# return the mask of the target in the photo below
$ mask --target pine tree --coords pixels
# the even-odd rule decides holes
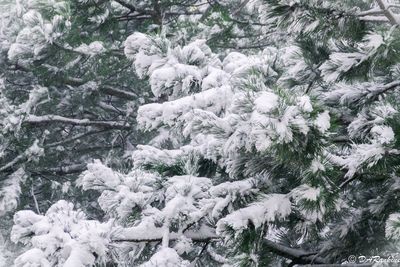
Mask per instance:
[[[0,210],[9,216],[16,209],[10,240],[24,245],[14,262],[15,266],[88,266],[99,265],[140,266],[287,266],[311,264],[339,264],[345,262],[349,255],[396,255],[400,233],[400,221],[397,135],[398,131],[398,39],[400,20],[400,5],[384,0],[345,0],[169,1],[20,1],[5,18],[0,37],[4,47],[2,69],[2,168]]]

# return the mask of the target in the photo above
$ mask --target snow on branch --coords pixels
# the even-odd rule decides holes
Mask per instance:
[[[32,246],[27,251],[19,256],[15,261],[15,266],[53,266],[61,262],[63,267],[87,266],[92,266],[96,263],[105,262],[107,258],[108,246],[110,241],[111,227],[112,223],[102,223],[92,220],[87,220],[85,215],[82,211],[74,209],[72,204],[65,201],[61,200],[51,206],[45,215],[39,215],[29,210],[18,211],[14,216],[14,224],[11,234],[11,240],[16,243],[20,243]]]
[[[138,118],[137,118],[139,126],[147,130],[152,130],[162,125],[172,125],[182,116],[188,112],[195,109],[204,109],[217,114],[224,110],[229,106],[232,95],[232,89],[228,86],[223,86],[204,91],[193,95],[184,97],[176,100],[160,104],[156,103],[144,105],[139,108],[138,113]]]
[[[377,3],[383,14],[387,17],[391,24],[396,25],[400,25],[400,19],[399,15],[396,14],[391,11],[389,3],[386,2],[386,0],[376,0]]]

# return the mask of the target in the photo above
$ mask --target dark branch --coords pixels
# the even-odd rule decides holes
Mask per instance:
[[[296,249],[288,247],[285,246],[266,239],[265,238],[264,243],[272,252],[273,252],[278,255],[288,259],[291,259],[294,263],[299,264],[327,264],[328,262],[323,258],[318,256],[316,251],[311,253],[300,249]]]

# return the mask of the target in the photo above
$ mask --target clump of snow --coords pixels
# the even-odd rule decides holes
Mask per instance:
[[[313,110],[313,108],[309,96],[305,95],[304,96],[298,97],[298,106],[305,112],[312,112]]]
[[[319,114],[316,119],[315,122],[315,124],[317,128],[321,133],[325,133],[330,127],[330,116],[328,111],[324,111],[324,112]]]
[[[224,71],[220,69],[212,67],[210,67],[207,71],[208,73],[202,81],[202,89],[203,91],[222,86],[228,84],[230,76]]]
[[[255,110],[256,110],[261,113],[267,113],[273,110],[278,106],[278,102],[279,98],[276,94],[269,92],[262,92],[260,96],[254,101],[255,106]]]
[[[374,138],[376,141],[377,142],[381,144],[388,144],[395,140],[395,135],[392,128],[390,126],[376,125],[371,129],[371,134],[376,138]]]
[[[344,52],[335,52],[330,55],[329,59],[319,67],[323,78],[326,82],[330,83],[335,81],[344,73],[348,71],[353,67],[361,62],[366,60],[375,54],[377,50],[384,42],[382,35],[378,34],[368,34],[364,39],[362,44],[359,44],[358,51],[356,52],[342,53]],[[336,47],[335,50],[341,50]]]
[[[19,197],[21,192],[21,188],[20,184],[25,180],[25,172],[22,167],[13,173],[5,180],[0,189],[0,217],[6,213],[14,210],[17,208]]]
[[[82,44],[78,47],[74,49],[76,51],[80,53],[92,56],[100,54],[105,52],[106,50],[104,47],[103,43],[99,41],[94,41],[88,45],[86,44]]]
[[[164,247],[161,249],[152,256],[149,261],[139,266],[142,267],[187,267],[191,264],[189,262],[181,259],[178,254],[174,249],[166,247]]]
[[[136,32],[135,33],[129,36],[124,43],[124,52],[127,57],[127,58],[132,60],[135,58],[135,54],[142,50],[148,49],[151,46],[152,42],[150,38],[146,35],[142,33]]]
[[[319,159],[313,159],[312,163],[311,164],[310,169],[312,173],[317,173],[319,171],[325,171],[325,167],[321,162]]]
[[[237,52],[234,52],[230,53],[224,58],[223,63],[223,68],[225,72],[231,73],[235,70],[241,66],[249,64],[248,63],[248,57],[243,54]]]
[[[97,190],[101,192],[98,202],[102,210],[119,221],[124,221],[132,212],[133,208],[138,207],[142,209],[145,208],[149,201],[154,200],[154,196],[156,189],[156,184],[158,177],[153,174],[145,172],[139,169],[136,169],[127,174],[123,174],[112,170],[101,163],[98,159],[94,163],[88,164],[88,170],[83,173],[76,183],[84,189],[82,190]]]

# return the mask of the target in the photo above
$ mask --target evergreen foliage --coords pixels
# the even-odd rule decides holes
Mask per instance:
[[[27,266],[140,266],[144,267],[193,266],[298,266],[310,264],[336,265],[346,262],[350,255],[398,257],[400,237],[400,156],[399,78],[400,72],[400,4],[393,0],[187,0],[0,0],[0,265]]]

